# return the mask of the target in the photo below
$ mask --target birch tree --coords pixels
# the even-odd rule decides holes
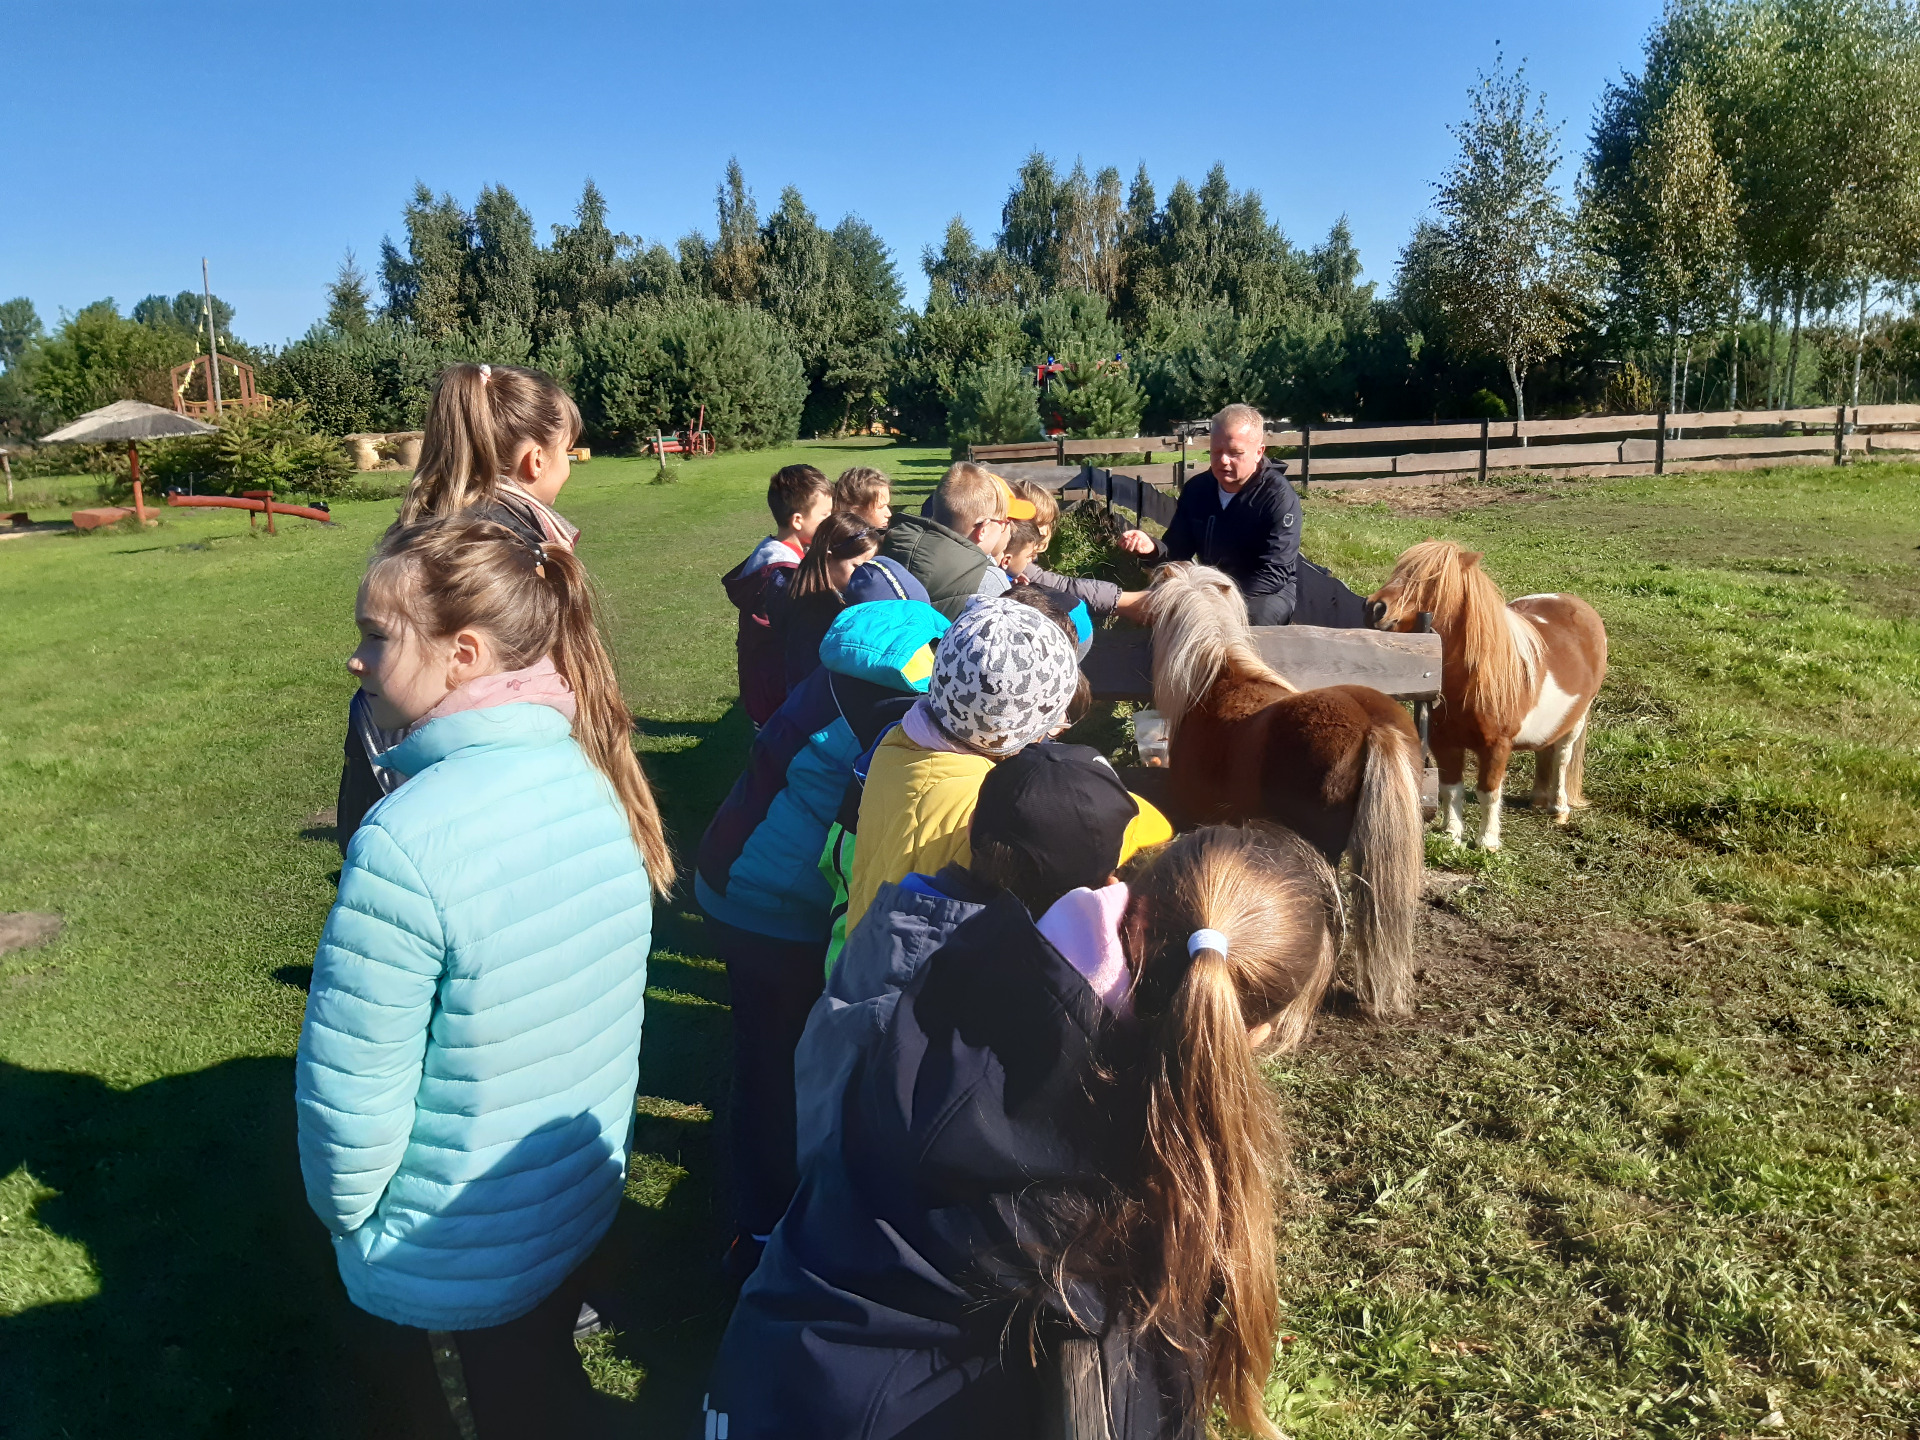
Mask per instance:
[[[1532,366],[1559,353],[1578,321],[1591,269],[1571,217],[1551,182],[1560,158],[1557,128],[1525,84],[1523,67],[1508,75],[1499,64],[1471,93],[1468,119],[1451,132],[1460,145],[1459,157],[1436,187],[1435,206],[1439,219],[1431,256],[1432,293],[1452,333],[1470,346],[1497,357],[1506,369],[1518,419],[1525,421],[1525,381]]]

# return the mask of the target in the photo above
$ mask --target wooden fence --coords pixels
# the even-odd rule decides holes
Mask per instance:
[[[1317,425],[1269,430],[1268,446],[1283,452],[1295,483],[1345,487],[1430,485],[1519,472],[1585,476],[1642,475],[1807,464],[1845,464],[1847,459],[1920,452],[1920,418],[1920,404],[1586,417],[1565,420],[1452,422],[1420,425]],[[1057,476],[1089,477],[1083,482],[1112,503],[1157,519],[1137,489],[1174,489],[1207,464],[1203,426],[1183,426],[1178,434],[1119,439],[1065,440],[970,448],[970,458],[1047,482]],[[1147,462],[1096,469],[1071,463],[1092,455],[1137,455]],[[1155,454],[1178,452],[1173,463],[1152,463]],[[1052,488],[1076,488],[1062,478]]]

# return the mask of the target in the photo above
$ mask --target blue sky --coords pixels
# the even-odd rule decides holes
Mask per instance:
[[[1591,4],[1360,0],[1267,5],[1221,0],[1168,4],[773,5],[747,0],[688,5],[542,3],[118,4],[16,0],[8,6],[0,98],[8,181],[0,192],[0,298],[27,294],[47,320],[109,294],[125,309],[145,294],[198,287],[203,254],[244,338],[271,344],[299,335],[323,309],[323,290],[350,245],[370,273],[416,177],[469,203],[483,183],[505,183],[531,211],[540,234],[568,216],[587,175],[608,195],[614,228],[660,240],[714,225],[713,190],[729,155],[738,155],[764,213],[791,182],[827,224],[855,211],[888,241],[913,298],[925,294],[917,257],[957,211],[988,240],[1016,166],[1031,148],[1130,174],[1144,158],[1160,192],[1223,161],[1235,186],[1257,188],[1295,243],[1311,243],[1347,213],[1370,278],[1382,281],[1453,149],[1445,128],[1459,119],[1475,75],[1503,46],[1563,121],[1570,179],[1603,84],[1636,61],[1659,0]]]

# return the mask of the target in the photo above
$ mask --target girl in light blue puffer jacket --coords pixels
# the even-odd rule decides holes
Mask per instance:
[[[607,1230],[621,1201],[636,1089],[652,900],[674,877],[656,805],[631,747],[631,720],[595,625],[585,574],[569,552],[535,544],[488,520],[457,514],[394,529],[380,548],[360,589],[356,617],[362,639],[349,663],[382,726],[407,732],[378,762],[409,777],[371,810],[350,843],[336,900],[319,943],[296,1067],[300,1162],[310,1203],[330,1231],[347,1294],[360,1309],[404,1327],[453,1333],[480,1435],[569,1434],[588,1426],[592,1395],[570,1340],[578,1301],[565,1284]]]

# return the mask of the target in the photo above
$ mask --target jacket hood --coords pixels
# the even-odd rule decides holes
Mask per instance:
[[[762,540],[750,555],[722,578],[723,587],[731,600],[738,606],[759,596],[766,577],[761,573],[770,567],[797,568],[799,557],[790,545],[770,536]]]
[[[914,600],[895,600],[852,605],[843,610],[828,631],[819,651],[822,664],[832,672],[904,692],[925,693],[932,673],[934,646],[951,622],[930,604]]]
[[[478,748],[540,748],[570,739],[572,731],[569,719],[545,704],[523,702],[459,712],[429,721],[401,742],[375,758],[376,764],[411,777],[460,751]]]

